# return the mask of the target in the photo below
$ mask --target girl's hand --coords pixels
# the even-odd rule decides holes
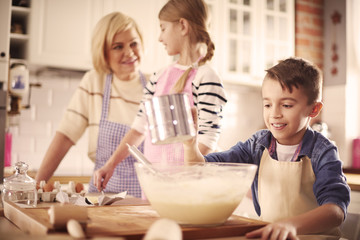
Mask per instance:
[[[197,140],[198,124],[197,126],[198,122],[198,116],[197,109],[196,107],[192,107],[191,110],[193,120],[194,124],[195,131],[196,133],[194,137],[190,139],[183,142],[184,146],[189,147],[194,146],[196,144],[197,146]]]
[[[248,238],[259,238],[259,237],[263,240],[271,239],[272,240],[288,240],[286,239],[294,240],[298,240],[300,239],[296,236],[297,232],[295,226],[289,223],[281,222],[277,222],[279,223],[275,223],[269,224],[262,228],[253,231],[246,234],[247,239]]]
[[[113,174],[114,170],[114,168],[105,164],[104,166],[94,172],[94,178],[93,183],[98,190],[99,192],[106,188],[106,186],[109,180]]]

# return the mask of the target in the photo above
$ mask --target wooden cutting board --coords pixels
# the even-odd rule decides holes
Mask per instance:
[[[152,209],[150,205],[117,205],[113,206],[95,206],[87,207],[88,211],[89,221],[87,225],[86,233],[88,237],[105,236],[121,236],[127,239],[142,239],[147,230],[153,222],[159,219],[159,215]],[[55,233],[55,230],[49,221],[48,212],[49,207],[29,208],[19,208],[16,204],[9,202],[4,202],[4,216],[16,225],[23,231],[31,234],[40,235]],[[194,239],[224,237],[240,236],[252,230],[258,229],[267,223],[234,215],[232,215],[225,224],[215,227],[182,227],[183,235],[183,239]]]

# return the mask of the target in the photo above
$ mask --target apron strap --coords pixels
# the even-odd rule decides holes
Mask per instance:
[[[107,119],[108,115],[108,111],[110,99],[111,90],[112,74],[107,74],[106,78],[104,91],[103,98],[102,107],[101,120],[103,120]]]
[[[108,115],[110,98],[111,96],[111,86],[113,74],[107,74],[105,84],[104,90],[103,97],[102,107],[101,120],[103,120],[107,119]],[[140,79],[142,86],[145,87],[146,85],[146,78],[142,72],[140,71],[139,70]]]
[[[142,72],[140,71],[139,70],[140,80],[141,82],[143,87],[145,88],[145,87],[147,83],[146,78]]]

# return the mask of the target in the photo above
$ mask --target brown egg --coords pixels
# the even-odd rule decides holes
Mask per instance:
[[[53,184],[49,182],[50,183],[46,183],[43,187],[43,191],[46,192],[51,192],[54,188]]]
[[[40,183],[38,181],[36,184],[36,190],[39,190],[40,188]]]
[[[84,185],[81,183],[76,183],[75,188],[76,193],[80,193],[83,189],[84,191]]]

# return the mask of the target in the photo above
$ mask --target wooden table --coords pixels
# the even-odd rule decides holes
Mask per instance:
[[[142,239],[147,230],[159,217],[155,211],[150,206],[147,201],[135,198],[127,198],[115,203],[116,205],[91,207],[88,208],[88,213],[90,220],[87,227],[87,235],[93,239],[97,239],[101,237],[118,236],[117,240],[121,236],[127,239]],[[1,213],[13,221],[15,225],[2,216],[0,220],[0,236],[4,233],[14,235],[12,239],[52,239],[56,236],[60,239],[68,239],[69,237],[66,232],[55,231],[50,224],[48,219],[47,212],[49,206],[60,203],[40,203],[36,209],[22,209],[12,203],[6,203],[5,210]],[[225,224],[217,227],[206,228],[182,227],[184,239],[230,239],[246,239],[243,235],[247,232],[261,227],[266,224],[260,221],[233,215]],[[9,229],[15,230],[17,227],[24,231],[16,230],[10,233]],[[12,214],[9,217],[9,208]]]
[[[67,240],[71,237],[65,232],[58,232],[41,236],[42,235],[36,235],[26,234],[15,225],[6,218],[4,216],[4,209],[0,207],[0,235],[2,240],[8,240],[6,239],[17,240]],[[333,238],[329,236],[315,235],[302,235],[298,236],[300,240],[331,240],[340,239],[335,237]],[[148,203],[142,200],[129,198],[120,203],[118,202],[117,204],[126,206],[130,204],[138,204],[140,206]],[[236,236],[232,237],[219,237],[215,238],[211,237],[205,238],[200,239],[206,240],[243,240],[248,239],[244,236]],[[97,236],[87,239],[100,240],[113,240],[115,239],[120,240],[124,238],[119,237],[103,237]],[[259,240],[259,238],[255,238],[254,240]],[[48,206],[50,204],[43,204]]]

